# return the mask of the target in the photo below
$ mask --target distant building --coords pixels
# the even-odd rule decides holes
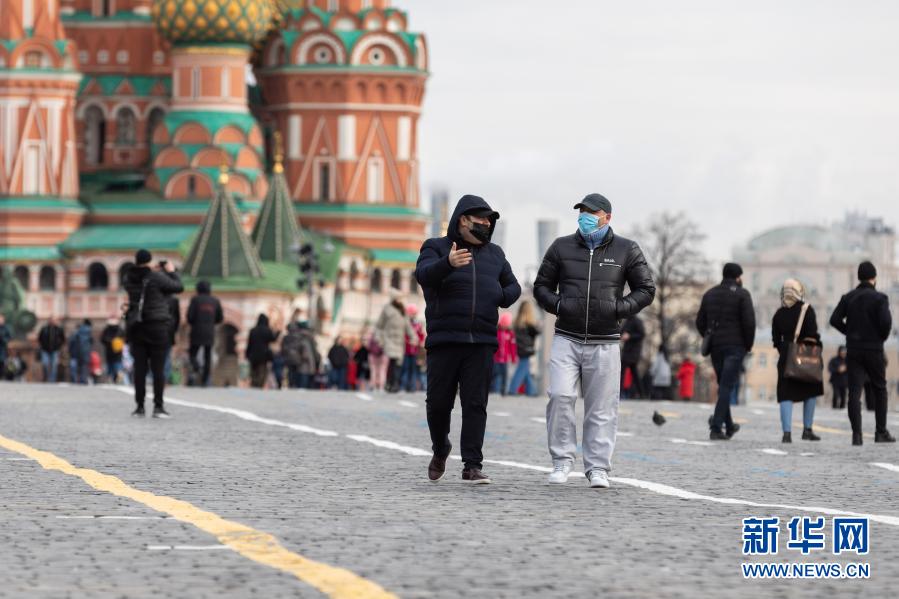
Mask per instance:
[[[441,237],[445,235],[450,214],[449,209],[449,192],[445,189],[439,189],[432,194],[431,205],[431,213],[432,217],[431,228],[431,237]]]
[[[558,230],[559,228],[557,220],[548,220],[542,219],[537,221],[537,263],[540,264],[547,250],[552,243],[558,236]]]

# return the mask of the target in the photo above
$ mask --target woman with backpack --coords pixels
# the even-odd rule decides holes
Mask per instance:
[[[823,395],[823,381],[809,382],[786,376],[787,357],[790,345],[797,341],[805,341],[820,345],[820,338],[814,309],[803,301],[803,288],[800,282],[794,279],[786,279],[781,291],[782,307],[774,314],[772,322],[773,345],[779,351],[777,390],[777,401],[779,402],[783,434],[782,443],[792,443],[791,428],[793,402],[803,402],[803,440],[819,441],[820,437],[813,432],[812,428],[817,397]]]
[[[136,407],[132,415],[139,417],[145,416],[144,404],[146,393],[146,379],[148,371],[152,371],[153,379],[154,407],[153,418],[170,418],[164,406],[165,370],[166,357],[171,343],[172,319],[169,297],[184,290],[180,279],[171,262],[160,261],[158,270],[151,269],[152,255],[147,249],[139,249],[135,256],[135,265],[125,273],[125,289],[128,295],[128,308],[126,312],[126,337],[134,364],[134,382]]]

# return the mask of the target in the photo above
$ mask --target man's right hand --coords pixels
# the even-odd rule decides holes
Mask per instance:
[[[467,265],[472,261],[472,255],[468,249],[457,249],[456,243],[454,242],[449,253],[448,259],[451,266],[457,268]]]

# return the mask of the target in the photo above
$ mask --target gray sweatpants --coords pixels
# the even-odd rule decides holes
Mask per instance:
[[[553,340],[551,353],[547,413],[548,446],[554,465],[565,463],[573,464],[577,445],[575,407],[579,384],[584,398],[584,424],[582,445],[585,474],[595,468],[610,471],[617,431],[621,364],[619,344],[608,344],[586,345],[556,335]]]

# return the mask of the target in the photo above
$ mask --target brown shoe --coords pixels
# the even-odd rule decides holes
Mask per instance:
[[[464,482],[472,484],[491,484],[491,479],[480,470],[473,468],[465,468],[462,474],[462,478]]]
[[[438,482],[445,476],[446,464],[451,449],[447,451],[446,455],[442,457],[435,453],[433,455],[428,467],[428,477],[431,482]]]

